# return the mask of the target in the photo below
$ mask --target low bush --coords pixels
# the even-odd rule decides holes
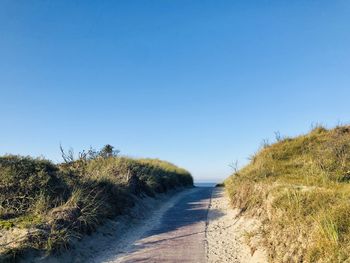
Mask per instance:
[[[59,169],[49,161],[41,159],[34,159],[29,157],[11,156],[0,157],[0,218],[3,219],[21,216],[29,211],[33,212],[38,207],[47,205],[51,207],[57,206],[60,202],[64,201],[67,196],[69,191],[67,186],[59,175]],[[41,207],[41,209],[46,209],[46,207]]]

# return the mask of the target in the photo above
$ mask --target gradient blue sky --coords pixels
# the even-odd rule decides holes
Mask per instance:
[[[37,156],[41,154],[54,161],[60,161],[59,144],[79,150],[92,146],[97,148],[107,143],[114,145],[126,155],[137,157],[157,157],[171,161],[190,170],[198,181],[218,181],[230,174],[229,163],[237,159],[241,165],[247,163],[247,157],[258,149],[263,138],[274,138],[274,132],[279,130],[282,135],[295,135],[307,132],[313,123],[322,123],[331,126],[349,122],[350,76],[350,1],[262,1],[147,0],[137,1],[88,1],[84,0],[30,1],[1,0],[0,8],[0,154],[9,153]]]

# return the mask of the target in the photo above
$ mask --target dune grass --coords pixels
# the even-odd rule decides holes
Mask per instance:
[[[279,138],[277,142],[271,145],[266,145],[256,154],[252,156],[251,161],[247,166],[231,175],[225,182],[225,186],[235,207],[241,208],[243,212],[249,215],[259,216],[263,222],[262,234],[263,234],[271,262],[346,262],[350,260],[350,127],[343,126],[328,130],[322,127],[317,127],[308,134],[293,138]]]
[[[9,155],[0,157],[0,261],[13,261],[26,250],[35,250],[50,253],[69,248],[72,241],[94,231],[96,227],[108,219],[124,213],[126,209],[131,208],[137,200],[136,196],[154,196],[160,193],[164,193],[174,188],[192,186],[193,182],[192,176],[187,171],[167,162],[151,159],[134,159],[112,155],[99,155],[88,158],[81,158],[56,165],[47,160],[27,157]]]

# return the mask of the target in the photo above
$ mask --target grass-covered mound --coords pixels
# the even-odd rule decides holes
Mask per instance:
[[[171,189],[193,185],[192,177],[188,172],[170,163],[158,160],[146,159],[139,160],[111,155],[98,154],[91,156],[82,156],[77,160],[72,160],[56,165],[47,160],[16,156],[6,156],[0,157],[0,262],[13,259],[24,251],[34,249],[40,251],[52,252],[69,247],[71,241],[95,230],[96,227],[107,219],[123,214],[125,210],[132,207],[137,200],[136,196],[154,196],[159,193],[164,193]]]
[[[251,158],[251,163],[225,180],[225,186],[235,207],[241,208],[244,213],[261,217],[263,221],[262,233],[265,238],[271,262],[348,262],[350,258],[350,127],[339,127],[329,130],[318,126],[308,134],[291,139],[291,138],[280,139],[272,145],[267,145]]]

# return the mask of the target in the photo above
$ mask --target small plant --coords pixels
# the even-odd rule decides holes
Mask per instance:
[[[120,152],[119,150],[114,150],[114,147],[108,144],[104,146],[99,153],[100,156],[104,158],[115,157],[117,157]]]
[[[276,141],[277,142],[279,142],[283,140],[283,138],[280,133],[281,132],[278,131],[274,132]]]
[[[229,167],[232,169],[233,173],[233,174],[237,174],[239,169],[239,164],[238,160],[235,161],[229,164]]]
[[[337,224],[330,218],[325,215],[322,215],[322,219],[318,221],[317,222],[322,234],[327,240],[335,245],[338,245],[339,243],[339,230]]]
[[[267,139],[263,139],[261,145],[261,146],[263,149],[266,148],[270,146],[269,140]]]

